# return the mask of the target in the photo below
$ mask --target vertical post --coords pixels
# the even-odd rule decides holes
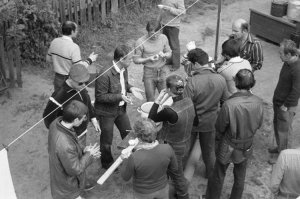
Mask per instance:
[[[2,73],[2,75],[3,73],[5,80],[7,76],[6,75],[7,66],[5,58],[8,56],[5,56],[5,54],[4,41],[2,36],[0,36],[0,69]]]
[[[216,36],[215,49],[215,53],[214,60],[217,60],[218,58],[218,44],[219,40],[220,24],[220,20],[221,10],[221,6],[222,0],[218,0],[218,10],[217,25]]]
[[[9,75],[10,83],[10,87],[13,88],[15,87],[15,70],[13,57],[15,56],[13,52],[13,50],[9,50],[7,53],[8,57]]]
[[[16,71],[17,81],[18,87],[21,87],[22,89],[22,74],[21,67],[20,52],[19,48],[17,48],[13,51],[15,51],[14,54],[15,55],[14,60]]]
[[[93,0],[93,8],[94,20],[95,24],[98,24],[100,16],[99,9],[99,0]]]
[[[118,11],[118,0],[111,0],[111,12],[112,14],[116,14]]]
[[[80,5],[79,1],[81,0],[73,0],[74,2],[74,15],[76,24],[79,24],[78,9],[79,11],[78,6]]]
[[[80,19],[81,25],[84,25],[86,21],[86,5],[85,0],[80,0]]]
[[[60,0],[60,6],[59,4],[60,10],[61,23],[65,22],[66,21],[65,10],[65,5],[64,0]]]
[[[105,23],[106,17],[106,0],[101,0],[101,22],[104,23]]]
[[[72,0],[68,0],[67,3],[68,3],[67,7],[68,11],[68,20],[70,21],[74,21],[73,18],[73,11],[72,13],[73,1]]]
[[[87,6],[88,10],[87,8],[88,12],[88,24],[91,25],[92,25],[92,10],[91,5],[92,7],[92,1],[91,0],[87,0]]]

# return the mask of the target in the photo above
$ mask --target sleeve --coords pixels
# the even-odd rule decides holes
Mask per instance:
[[[127,181],[131,179],[134,173],[134,160],[132,154],[129,158],[124,160],[122,166],[121,171],[121,175],[123,180]]]
[[[172,179],[172,176],[175,176],[173,175],[172,174],[173,174],[177,172],[178,168],[178,165],[176,156],[174,150],[170,147],[172,146],[168,145],[169,147],[170,152],[171,156],[170,158],[170,162],[168,166],[168,170],[171,174],[170,176],[171,176]]]
[[[296,70],[292,71],[292,88],[284,102],[284,106],[288,107],[297,106],[298,100],[300,96],[300,69],[299,67],[300,65],[295,66],[297,67]]]
[[[43,113],[44,122],[46,127],[49,128],[50,124],[59,116],[62,115],[62,106],[60,100],[55,96],[55,92],[49,99],[49,100]]]
[[[167,121],[171,123],[172,124],[176,123],[178,119],[178,117],[177,113],[173,110],[167,107],[162,110],[159,112],[157,112],[159,107],[159,105],[155,103],[154,103],[150,110],[148,117],[148,118],[153,120],[155,122],[160,122]]]
[[[86,95],[86,100],[89,113],[90,118],[88,119],[94,118],[96,117],[95,110],[94,106],[92,105],[90,97],[86,89],[82,91],[84,91],[84,93],[85,97]]]
[[[46,56],[46,61],[48,62],[52,62],[52,53],[51,55],[52,51],[51,53],[52,45],[51,44],[53,43],[51,43]]]
[[[164,35],[163,34],[164,38],[163,36],[164,40],[164,47],[163,52],[166,53],[172,52],[172,51],[169,44],[168,38]]]
[[[130,91],[131,87],[133,87],[128,81],[128,70],[126,69],[124,73],[125,85],[126,91],[129,93],[131,93],[131,89]]]
[[[81,60],[81,55],[79,46],[76,44],[73,51],[72,51],[71,55],[72,63],[75,64],[80,62]]]
[[[254,43],[252,51],[252,62],[251,64],[254,69],[254,70],[258,70],[262,67],[263,59],[263,52],[262,48],[261,43],[257,41],[257,42]]]
[[[284,154],[285,153],[281,152],[273,169],[271,177],[271,184],[270,186],[271,190],[274,194],[278,193],[280,184],[282,180],[284,173],[285,165],[284,158]]]
[[[224,80],[224,87],[222,95],[220,101],[221,107],[225,101],[230,97],[230,93],[229,93],[225,79]]]
[[[179,0],[174,7],[170,7],[169,11],[174,15],[180,15],[181,13],[184,14],[186,13],[185,10],[184,0]]]
[[[60,160],[67,174],[71,176],[77,176],[84,172],[88,165],[92,163],[92,156],[90,156],[89,152],[84,154],[80,159],[79,156],[79,155],[75,146],[66,144],[66,145],[62,146],[64,147],[60,146],[61,148],[62,149],[57,152]]]
[[[121,93],[109,93],[110,79],[108,75],[104,75],[98,78],[97,79],[95,85],[95,97],[97,101],[105,103],[117,103],[121,101],[122,100],[122,96]]]
[[[189,78],[185,87],[183,95],[184,97],[188,97],[192,99],[192,101],[194,101],[193,98],[194,98],[194,94],[193,89],[194,91],[193,86],[191,81],[193,80],[190,78]]]
[[[218,115],[215,126],[216,130],[216,140],[219,140],[223,134],[224,134],[226,130],[229,125],[229,109],[227,105],[228,104],[224,104],[221,109]]]

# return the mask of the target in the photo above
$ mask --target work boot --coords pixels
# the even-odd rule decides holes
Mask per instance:
[[[278,147],[273,147],[275,148],[269,148],[268,151],[270,153],[279,153]]]

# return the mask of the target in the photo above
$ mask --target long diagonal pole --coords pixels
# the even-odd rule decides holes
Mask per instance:
[[[220,20],[221,10],[221,6],[222,0],[218,0],[218,11],[217,24],[216,35],[215,50],[214,60],[217,60],[218,58],[218,44],[219,40],[220,24]]]

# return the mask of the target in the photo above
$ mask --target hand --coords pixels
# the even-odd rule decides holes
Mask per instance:
[[[166,89],[164,89],[162,90],[161,91],[158,97],[156,98],[155,103],[161,105],[162,104],[162,100],[167,96],[165,95],[170,95],[168,94]]]
[[[127,103],[132,103],[132,99],[128,96],[122,94],[122,98],[124,102],[125,101]]]
[[[160,57],[165,58],[166,56],[167,55],[163,52],[161,50],[158,54]]]
[[[94,157],[92,158],[99,158],[101,155],[100,148],[100,144],[99,146],[96,142],[93,146],[89,145],[91,146],[88,146],[85,148],[86,152],[90,152],[90,155]]]
[[[101,130],[98,122],[96,118],[92,118],[91,120],[94,127],[97,133],[97,136],[100,136],[101,134]]]
[[[159,9],[163,9],[164,7],[164,5],[159,4],[158,7]]]
[[[157,54],[155,55],[154,55],[150,57],[149,56],[150,61],[155,61],[159,60],[159,55]]]
[[[140,94],[145,92],[141,89],[136,87],[131,87],[130,90],[135,97],[140,100],[143,100],[144,99],[142,94]]]
[[[283,105],[279,108],[283,111],[287,111],[289,109],[285,106]]]
[[[89,57],[92,61],[92,62],[96,61],[96,60],[98,56],[98,54],[94,54],[94,52],[92,52],[89,56]]]
[[[129,158],[132,153],[132,151],[130,150],[123,149],[120,156],[122,160]]]

